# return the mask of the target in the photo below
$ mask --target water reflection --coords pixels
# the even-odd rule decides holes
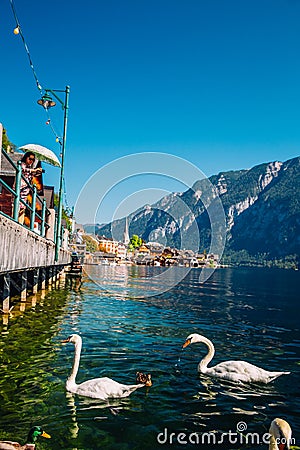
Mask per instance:
[[[66,274],[65,281],[65,287],[67,287],[70,289],[79,292],[82,285],[82,276],[74,276]]]
[[[191,269],[183,267],[174,267],[168,268],[164,267],[136,266],[126,266],[86,265],[84,269],[89,278],[99,286],[105,295],[105,293],[119,297],[140,298],[146,298],[161,294],[170,290],[184,279]]]
[[[79,290],[70,286],[37,294],[35,298],[29,298],[22,313],[16,304],[11,317],[2,318],[0,341],[0,435],[9,429],[16,440],[22,440],[33,420],[42,424],[55,438],[48,442],[39,442],[39,449],[128,450],[132,448],[151,450],[162,448],[155,438],[165,427],[174,432],[234,431],[239,420],[246,422],[249,431],[266,432],[273,417],[277,416],[285,418],[290,422],[297,437],[300,429],[298,384],[300,367],[298,277],[285,271],[276,273],[276,289],[272,283],[274,273],[224,270],[216,271],[208,282],[201,285],[194,271],[178,285],[168,292],[149,298],[131,298],[122,294],[132,285],[143,287],[143,279],[138,277],[139,268],[135,268],[134,277],[123,266],[113,279],[116,295],[100,289],[98,285],[85,281]],[[205,350],[196,347],[187,353],[181,350],[183,341],[190,332],[199,332],[212,339],[216,347],[216,363],[226,359],[244,359],[266,368],[291,370],[292,374],[269,385],[237,385],[197,374],[197,364]],[[141,389],[128,398],[111,402],[102,402],[66,394],[65,385],[74,354],[62,348],[61,341],[73,332],[81,334],[84,339],[78,382],[105,375],[124,383],[134,379],[136,371],[152,372],[153,385],[148,391]],[[238,446],[255,450],[261,450],[260,446]],[[183,448],[178,444],[173,444],[172,449]],[[153,283],[153,293],[158,286]]]
[[[9,312],[1,314],[2,318],[2,323],[3,327],[0,333],[5,333],[5,334],[9,332],[9,320],[13,319],[17,319],[18,317],[22,317],[24,312],[31,310],[35,310],[37,306],[41,308],[45,307],[44,301],[48,295],[48,299],[52,292],[55,297],[56,293],[60,298],[62,292],[66,293],[67,292],[72,291],[80,293],[80,288],[82,284],[81,278],[79,284],[78,281],[70,286],[67,280],[58,280],[50,285],[49,285],[47,289],[40,290],[38,293],[34,294],[28,296],[25,301],[21,301],[19,297],[15,297],[11,298],[12,305]],[[82,301],[82,297],[80,297],[80,301]]]
[[[70,393],[66,390],[66,400],[67,406],[70,412],[71,420],[71,425],[69,429],[70,433],[72,439],[76,439],[78,437],[79,427],[77,421],[77,417],[75,399],[75,395]]]

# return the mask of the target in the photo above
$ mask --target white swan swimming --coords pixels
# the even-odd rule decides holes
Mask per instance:
[[[207,367],[214,355],[215,351],[213,343],[207,338],[201,335],[195,333],[188,336],[182,348],[184,348],[191,344],[201,342],[207,345],[208,349],[208,353],[200,362],[198,366],[198,372],[214,377],[216,377],[236,382],[253,382],[268,383],[281,375],[291,373],[289,372],[271,372],[244,361],[225,361],[220,363],[213,367]]]
[[[277,418],[272,421],[269,431],[270,435],[269,450],[289,450],[290,448],[292,432],[290,425],[284,419]]]
[[[121,384],[107,377],[97,378],[86,381],[80,384],[76,384],[76,377],[79,366],[82,344],[82,340],[80,336],[76,334],[72,334],[67,339],[61,342],[72,342],[75,346],[75,351],[72,369],[71,373],[66,382],[66,387],[67,391],[88,397],[104,400],[111,398],[120,398],[127,397],[137,389],[145,386],[146,384],[142,383],[130,385]]]

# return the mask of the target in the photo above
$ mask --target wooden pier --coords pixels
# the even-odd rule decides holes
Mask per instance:
[[[0,290],[2,307],[0,307],[0,311],[5,314],[9,313],[14,306],[11,303],[11,298],[19,298],[19,301],[24,302],[27,300],[27,296],[36,294],[40,291],[43,291],[50,288],[51,286],[56,284],[59,279],[64,275],[64,266],[49,266],[47,267],[31,268],[24,270],[9,272],[0,274]]]
[[[71,256],[69,251],[65,249],[60,249],[58,261],[55,263],[55,246],[54,242],[39,235],[8,218],[0,214],[0,308],[3,313],[9,313],[11,309],[11,298],[17,296],[21,302],[26,301],[27,295],[37,293],[38,290],[43,290],[55,283],[63,274],[65,266],[69,265],[71,260]]]
[[[12,309],[11,298],[17,296],[21,302],[25,302],[28,294],[35,294],[39,291],[48,288],[62,276],[65,266],[71,263],[71,254],[68,250],[68,233],[66,229],[63,235],[63,229],[56,230],[58,226],[55,222],[55,212],[53,204],[46,201],[46,197],[42,199],[37,196],[36,187],[29,187],[32,191],[32,206],[28,202],[24,204],[30,213],[30,224],[26,226],[19,223],[20,187],[22,176],[20,168],[20,155],[8,154],[2,147],[2,126],[0,122],[0,311],[7,315]],[[60,239],[60,244],[62,248],[56,249],[55,238],[55,229]],[[41,214],[39,215],[36,208],[37,200],[42,204]]]

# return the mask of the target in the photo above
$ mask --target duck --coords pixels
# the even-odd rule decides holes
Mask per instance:
[[[188,345],[203,342],[208,348],[208,354],[202,359],[198,365],[198,372],[214,377],[238,383],[250,383],[254,382],[267,384],[282,375],[287,375],[291,372],[275,371],[268,371],[245,361],[225,361],[220,363],[213,367],[207,367],[211,360],[212,360],[215,353],[215,349],[213,343],[206,337],[196,333],[188,335],[182,348],[186,348]]]
[[[66,382],[66,390],[71,393],[102,400],[106,400],[110,398],[123,398],[127,397],[136,390],[145,386],[145,382],[137,382],[139,383],[130,385],[122,384],[112,379],[105,377],[88,380],[80,384],[75,383],[79,367],[82,344],[82,339],[80,335],[76,334],[72,334],[66,339],[61,342],[66,343],[70,343],[74,344],[75,348],[74,358],[71,373]]]
[[[36,447],[36,443],[39,436],[41,436],[45,438],[51,438],[51,436],[44,431],[41,426],[33,426],[29,431],[26,443],[23,445],[17,442],[11,441],[0,441],[0,450],[34,450]]]
[[[145,374],[141,372],[137,372],[136,375],[136,381],[139,383],[143,383],[145,386],[150,387],[152,386],[152,382],[151,375],[150,373],[146,374]]]
[[[291,441],[292,431],[290,426],[288,422],[284,420],[279,418],[275,418],[271,423],[269,431],[270,437],[269,446],[269,450],[289,450]]]

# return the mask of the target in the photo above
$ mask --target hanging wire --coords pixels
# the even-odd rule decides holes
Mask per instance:
[[[33,74],[36,84],[37,87],[40,92],[41,97],[42,97],[43,89],[38,79],[33,63],[30,53],[29,48],[27,44],[17,15],[15,6],[13,0],[10,0],[10,2],[13,14],[15,19],[16,25],[16,29],[18,30],[18,34],[20,34],[24,47],[27,54],[30,66],[32,70]],[[54,128],[50,117],[48,108],[44,108],[47,116],[47,120],[45,124],[50,125],[51,130],[55,137],[57,142],[62,146],[62,143],[59,135]]]
[[[15,6],[13,0],[10,0],[12,10],[15,20],[16,24],[17,34],[20,34],[25,50],[27,54],[30,66],[31,67],[36,84],[37,87],[40,92],[41,98],[43,93],[43,89],[38,79],[36,71],[33,64],[28,45],[27,44],[17,15]],[[61,138],[54,128],[51,120],[48,108],[44,108],[47,116],[46,124],[50,126],[52,133],[56,136],[56,141],[62,148],[62,143]],[[71,209],[68,205],[66,191],[65,180],[63,180],[63,187],[65,202],[67,209]]]
[[[61,149],[62,146],[62,143],[60,135],[58,134],[53,125],[52,122],[49,112],[48,108],[45,108],[44,107],[47,118],[46,125],[50,126],[50,128],[56,139],[56,142],[59,143]]]
[[[38,80],[37,76],[28,47],[24,37],[20,23],[17,16],[16,11],[13,0],[10,0],[10,2],[12,10],[16,23],[18,31],[22,39],[24,46],[26,52],[28,57],[30,66],[32,70],[36,83],[37,87],[39,90],[41,94],[43,89],[41,85]]]

